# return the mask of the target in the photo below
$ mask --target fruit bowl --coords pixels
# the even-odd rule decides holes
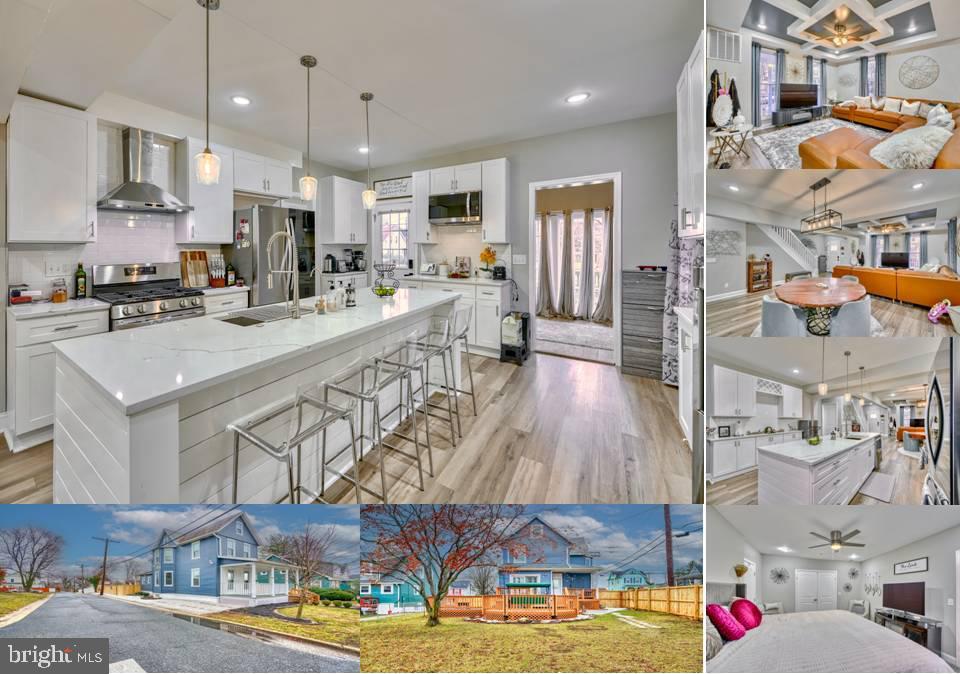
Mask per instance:
[[[391,297],[395,295],[397,288],[386,286],[388,287],[374,287],[373,292],[376,296],[381,297]]]

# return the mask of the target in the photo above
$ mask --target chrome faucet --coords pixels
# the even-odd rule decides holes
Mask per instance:
[[[293,307],[290,312],[293,319],[300,319],[300,313],[298,251],[295,239],[288,231],[278,231],[271,236],[267,243],[268,276],[267,278],[268,288],[273,288],[273,274],[288,276],[292,282],[293,298]],[[287,249],[281,260],[281,267],[290,267],[274,270],[272,262],[272,251],[274,243],[281,238],[286,240]],[[289,303],[288,294],[285,290],[285,304]]]

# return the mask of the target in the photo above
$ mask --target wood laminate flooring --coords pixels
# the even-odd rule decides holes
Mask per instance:
[[[761,321],[762,299],[765,294],[774,297],[773,290],[767,293],[758,292],[734,298],[707,302],[706,307],[706,333],[711,336],[722,337],[750,337]],[[898,303],[887,299],[871,296],[871,310],[874,317],[884,328],[886,337],[947,337],[956,335],[948,319],[942,319],[940,323],[934,324],[927,319],[927,309],[912,305]]]
[[[895,481],[892,500],[889,505],[917,505],[921,504],[924,474],[919,465],[919,461],[903,455],[897,451],[898,445],[896,438],[883,438],[881,466],[879,472],[893,476]],[[758,497],[758,471],[755,469],[729,479],[707,484],[706,499],[708,505],[757,505]],[[884,502],[859,493],[850,501],[850,505],[888,505]]]
[[[474,418],[469,396],[460,396],[463,437],[453,449],[448,424],[433,416],[430,421],[435,477],[425,476],[425,491],[419,491],[415,462],[388,450],[386,457],[388,499],[392,502],[521,503],[689,503],[691,499],[691,454],[677,420],[677,390],[658,381],[621,374],[613,366],[534,353],[522,367],[479,356],[471,355],[479,415]],[[0,436],[0,503],[52,503],[52,442],[15,454],[8,451]],[[379,492],[378,453],[367,453],[362,465],[361,482]],[[355,502],[355,492],[343,481],[327,492],[327,499],[343,503]],[[386,440],[412,453],[413,444],[392,436]],[[367,494],[363,494],[366,504],[375,500]],[[420,418],[421,441],[424,421]]]

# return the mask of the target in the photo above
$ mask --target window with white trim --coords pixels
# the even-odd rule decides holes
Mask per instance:
[[[200,541],[195,541],[191,543],[191,559],[196,560],[200,559]]]
[[[371,585],[367,584],[361,584],[360,587],[360,594],[363,595],[367,595],[371,594]]]
[[[174,583],[173,581],[174,577],[173,571],[169,570],[164,571],[163,579],[164,577],[163,585],[166,587],[172,587]]]
[[[248,543],[243,543],[243,553],[244,557],[249,558],[251,558],[251,545]]]
[[[226,542],[226,548],[228,556],[236,556],[236,541],[227,537]]]
[[[198,588],[200,587],[200,568],[191,568],[191,587]]]
[[[388,264],[392,263],[401,268],[406,267],[408,257],[409,239],[409,210],[379,211],[381,239],[381,262]]]
[[[516,583],[535,584],[540,582],[540,578],[539,575],[531,575],[511,574],[510,579],[510,583]]]
[[[168,564],[173,563],[173,552],[174,552],[172,548],[164,548],[163,553],[163,563]]]
[[[909,245],[909,265],[910,269],[919,269],[922,263],[921,256],[921,247],[922,233],[913,233],[908,235]]]
[[[394,594],[394,584],[380,584],[380,594]]]
[[[238,535],[242,536],[244,533],[243,524],[242,522],[239,518],[236,522],[235,530],[237,535]]]

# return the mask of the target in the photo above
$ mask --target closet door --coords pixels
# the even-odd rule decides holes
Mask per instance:
[[[819,610],[832,610],[837,609],[837,588],[838,576],[837,571],[822,571],[818,572],[818,578],[819,596],[818,598]]]
[[[819,609],[819,580],[817,571],[795,570],[796,591],[796,612],[815,611]]]

